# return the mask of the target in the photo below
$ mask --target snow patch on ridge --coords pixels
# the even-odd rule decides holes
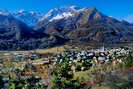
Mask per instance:
[[[7,10],[0,10],[0,15],[5,15],[6,16],[10,15],[10,12]]]
[[[73,14],[69,12],[65,13],[65,12],[61,14],[59,14],[48,21],[50,21],[50,22],[54,20],[57,20],[65,18],[72,17],[73,15]]]

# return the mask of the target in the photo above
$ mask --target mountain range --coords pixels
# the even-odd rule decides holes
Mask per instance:
[[[110,17],[102,13],[95,8],[80,8],[76,6],[63,6],[65,7],[55,8],[51,10],[47,13],[43,13],[35,11],[28,11],[22,10],[14,12],[12,12],[5,10],[0,10],[0,50],[19,50],[21,49],[28,50],[40,48],[55,47],[53,46],[61,45],[67,42],[71,42],[76,43],[74,42],[81,44],[85,43],[98,44],[114,45],[121,44],[132,43],[133,41],[133,24],[123,20],[121,21],[116,19],[112,17]]]

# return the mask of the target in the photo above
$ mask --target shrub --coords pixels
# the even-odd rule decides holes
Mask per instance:
[[[58,66],[57,67],[53,72],[53,76],[54,78],[52,82],[53,82],[53,84],[52,89],[79,89],[83,86],[81,86],[79,81],[74,79],[73,80],[73,75],[74,77],[72,70],[71,72],[71,68],[68,63],[64,63],[62,64],[61,64]]]
[[[130,53],[124,61],[124,66],[129,67],[133,66],[133,57]]]

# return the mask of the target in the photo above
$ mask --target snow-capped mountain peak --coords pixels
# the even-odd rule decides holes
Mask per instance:
[[[58,19],[67,18],[71,16],[73,16],[72,12],[76,12],[76,11],[80,10],[80,8],[76,6],[63,6],[65,7],[55,8],[51,10],[45,15],[44,14],[43,18],[42,18],[38,21],[41,21],[45,19],[47,19],[49,21],[57,20]]]

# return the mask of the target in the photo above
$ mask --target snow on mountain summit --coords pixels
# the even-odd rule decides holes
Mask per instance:
[[[26,10],[22,9],[16,12],[19,14],[26,12],[24,11]]]
[[[74,12],[80,10],[80,8],[76,6],[63,6],[65,7],[55,8],[51,10],[46,14],[43,16],[44,17],[39,20],[41,21],[45,19],[48,19],[46,20],[51,21],[64,18],[68,18],[69,16],[73,16],[72,12]]]
[[[73,14],[69,12],[65,13],[65,12],[61,14],[59,14],[48,21],[50,21],[50,22],[54,20],[62,19],[63,18],[67,18],[73,16]]]

